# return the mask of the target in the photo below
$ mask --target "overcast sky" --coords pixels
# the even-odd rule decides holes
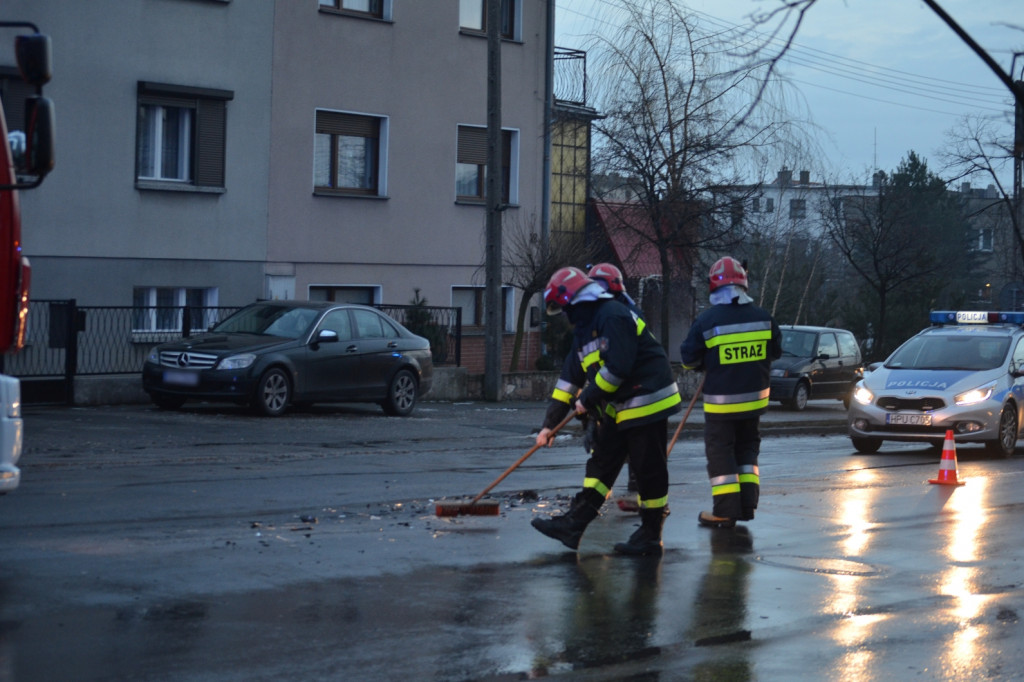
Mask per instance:
[[[788,165],[811,165],[815,177],[820,169],[835,178],[863,180],[876,168],[891,172],[911,149],[926,159],[931,170],[941,174],[940,150],[947,132],[967,113],[982,114],[1003,122],[1012,134],[1010,93],[986,64],[921,0],[820,0],[808,13],[796,39],[796,46],[781,67],[806,111],[821,132],[818,141],[826,158],[812,163],[794,160]],[[1014,51],[1024,52],[1024,0],[938,0],[943,9],[983,47],[1005,72],[1010,72]],[[587,35],[613,31],[617,19],[609,0],[556,0],[556,46],[585,49]],[[711,28],[750,24],[750,13],[779,5],[779,0],[687,0],[687,6]],[[1024,57],[1019,57],[1013,77],[1021,80]]]

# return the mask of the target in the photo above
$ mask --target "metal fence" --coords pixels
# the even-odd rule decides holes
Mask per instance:
[[[35,300],[30,304],[25,348],[13,355],[0,357],[0,371],[21,378],[63,377],[69,381],[75,376],[140,373],[149,350],[156,344],[188,337],[226,318],[241,307],[189,307],[78,306],[74,300]],[[461,358],[461,309],[426,306],[378,305],[379,309],[412,331],[430,340],[435,364],[460,366]]]

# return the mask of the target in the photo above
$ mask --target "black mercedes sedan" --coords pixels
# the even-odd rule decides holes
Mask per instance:
[[[202,334],[156,346],[149,353],[142,372],[143,387],[157,407],[179,409],[187,400],[228,401],[251,406],[257,413],[277,417],[291,405],[324,402],[372,402],[380,404],[388,415],[409,416],[419,398],[429,391],[432,382],[433,366],[429,340],[415,335],[376,308],[352,304],[309,301],[262,301],[246,306]]]

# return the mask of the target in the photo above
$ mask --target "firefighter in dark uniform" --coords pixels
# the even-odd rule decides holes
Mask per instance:
[[[680,349],[683,368],[705,371],[703,391],[705,452],[712,493],[713,507],[711,512],[701,511],[698,520],[701,526],[726,528],[753,519],[759,496],[759,478],[758,459],[760,444],[759,420],[769,403],[771,361],[781,356],[781,334],[777,324],[768,312],[755,305],[747,294],[748,278],[743,264],[731,257],[724,257],[715,262],[710,271],[709,282],[711,307],[697,317]]]
[[[639,318],[578,268],[562,268],[552,276],[543,294],[549,315],[564,311],[573,327],[573,345],[565,361],[536,441],[540,445],[550,445],[552,430],[571,409],[603,422],[587,463],[583,487],[563,515],[532,520],[534,528],[576,550],[586,527],[598,514],[628,456],[636,472],[642,526],[625,542],[614,545],[619,553],[639,555],[662,553],[661,531],[668,503],[667,440],[667,418],[680,410],[681,398],[665,351]]]
[[[601,285],[617,300],[624,304],[642,320],[643,313],[626,291],[621,270],[613,264],[605,262],[590,266],[587,275],[596,282]],[[638,511],[636,478],[632,467],[627,459],[626,465],[627,471],[627,497],[617,500],[618,506],[624,511]],[[590,437],[585,445],[589,446],[596,438],[596,430],[598,423],[589,422],[587,426]]]

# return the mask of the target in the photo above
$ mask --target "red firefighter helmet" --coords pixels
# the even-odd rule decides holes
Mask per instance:
[[[594,282],[581,269],[573,267],[564,267],[555,272],[550,279],[544,291],[544,298],[548,314],[558,314],[564,306],[568,305],[580,290],[587,285]]]
[[[624,291],[622,272],[614,265],[610,263],[600,263],[591,267],[587,275],[593,280],[601,280],[607,284],[607,290],[613,293],[620,293]]]
[[[712,292],[723,286],[734,284],[741,286],[746,290],[748,287],[748,280],[746,271],[742,264],[736,259],[728,256],[720,259],[713,264],[710,270],[709,277],[709,289]]]

